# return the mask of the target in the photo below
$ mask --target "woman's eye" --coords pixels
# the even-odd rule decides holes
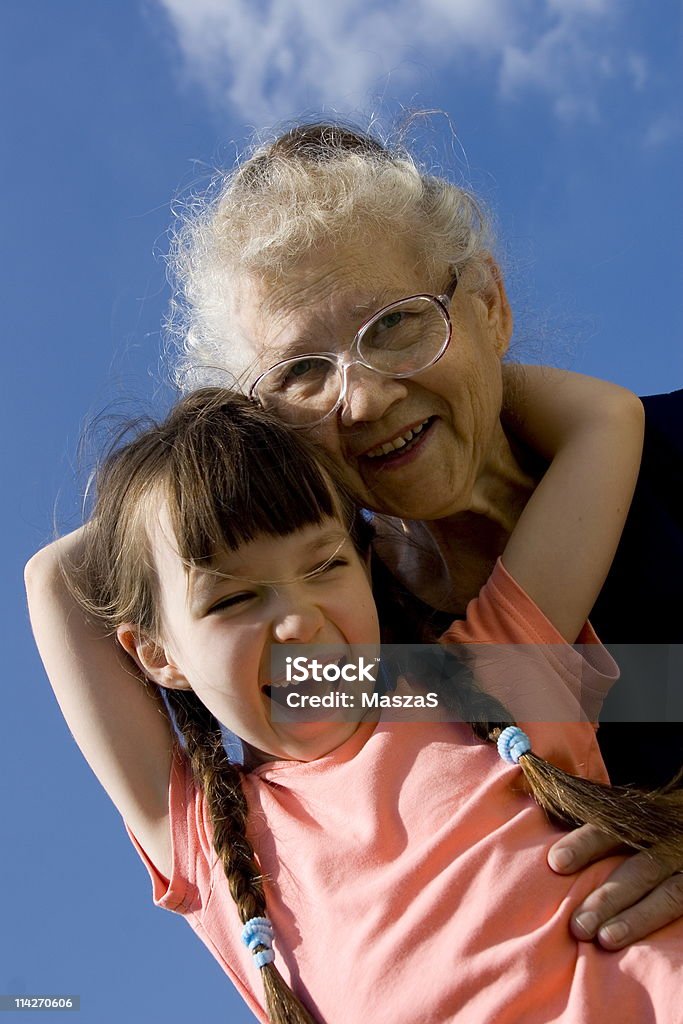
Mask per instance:
[[[319,383],[329,371],[329,365],[320,359],[312,358],[303,358],[288,366],[281,383],[281,387],[285,388],[303,385],[307,386]]]
[[[387,314],[377,321],[375,328],[377,332],[381,332],[389,330],[399,325],[402,321],[405,315],[402,311],[397,310]]]
[[[314,363],[314,361],[310,359],[302,359],[289,366],[285,382],[290,378],[300,378],[310,371]]]
[[[276,391],[283,392],[288,392],[295,397],[306,397],[317,392],[325,385],[334,367],[328,360],[313,356],[300,358],[285,367],[273,382]]]

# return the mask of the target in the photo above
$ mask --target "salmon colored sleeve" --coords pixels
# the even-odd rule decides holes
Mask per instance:
[[[159,907],[182,914],[191,913],[201,908],[201,900],[197,884],[197,863],[200,843],[197,825],[201,825],[203,832],[203,800],[193,781],[189,762],[178,746],[174,749],[169,782],[169,809],[172,844],[172,872],[169,880],[156,867],[127,824],[126,829],[151,878],[154,904]]]
[[[596,722],[603,701],[619,674],[618,667],[608,652],[600,643],[590,623],[584,625],[574,645],[569,644],[514,579],[499,558],[490,577],[478,596],[468,603],[465,619],[454,623],[441,638],[444,643],[497,645],[490,652],[500,658],[510,645],[525,645],[523,650],[536,659],[541,658],[553,671],[556,682],[574,695],[579,719]],[[567,719],[566,713],[558,710],[557,716],[540,714],[536,720],[576,720],[577,716],[572,711]],[[510,647],[510,659],[517,653]],[[531,720],[525,713],[524,720]],[[546,698],[543,706],[549,706]]]
[[[465,620],[459,620],[450,627],[444,638],[452,642],[535,643],[567,645],[563,637],[506,569],[499,557],[491,575],[477,597],[471,600],[467,607]],[[600,643],[591,625],[587,621],[576,640],[576,644],[596,644]]]
[[[223,874],[223,869],[212,847],[208,808],[205,797],[194,781],[188,759],[178,745],[175,746],[169,782],[169,808],[172,843],[172,866],[170,880],[160,872],[127,825],[127,831],[151,878],[155,905],[182,915],[208,949],[217,959],[257,1019],[267,1024],[267,1017],[254,992],[254,985],[261,987],[261,979],[251,963],[251,955],[242,944],[240,923]],[[218,872],[223,899],[216,899],[214,869]]]

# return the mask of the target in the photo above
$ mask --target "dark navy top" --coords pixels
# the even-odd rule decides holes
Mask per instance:
[[[683,766],[683,647],[670,646],[683,644],[683,389],[671,393],[643,398],[646,420],[643,458],[634,499],[613,565],[590,618],[600,639],[610,647],[623,673],[605,704],[597,737],[613,783],[664,784]]]
[[[590,617],[599,638],[609,647],[619,666],[622,675],[605,700],[597,738],[613,784],[656,786],[669,782],[683,766],[683,389],[671,393],[643,398],[646,424],[643,455],[635,494],[614,562]],[[373,589],[379,602],[386,598],[391,612],[379,620],[393,623],[382,639],[387,643],[400,643],[413,636],[414,618],[431,623],[434,636],[440,635],[452,622],[452,614],[436,611],[412,595],[404,608],[403,589],[379,559],[373,559]]]

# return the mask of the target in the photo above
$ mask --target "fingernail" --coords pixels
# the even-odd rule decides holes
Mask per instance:
[[[599,938],[603,940],[606,939],[612,944],[621,944],[628,934],[628,925],[622,921],[618,921],[609,924],[599,930]]]
[[[565,848],[561,848],[550,853],[551,866],[561,870],[564,870],[570,867],[574,861],[574,853],[569,849]]]
[[[592,938],[598,929],[599,923],[598,916],[592,912],[586,912],[575,918],[574,922],[577,927],[584,932],[587,937]]]

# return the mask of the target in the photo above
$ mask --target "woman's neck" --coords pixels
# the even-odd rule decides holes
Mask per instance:
[[[497,559],[502,553],[513,530],[543,471],[543,466],[528,452],[522,449],[501,432],[500,442],[493,447],[490,457],[472,489],[468,507],[441,519],[416,523],[402,521],[399,530],[395,521],[381,521],[376,546],[378,555],[414,594],[435,608],[463,615],[468,601],[477,595],[489,576]]]
[[[448,564],[459,564],[462,555],[463,541],[495,559],[500,555],[535,487],[542,472],[533,458],[503,434],[473,486],[468,507],[438,520],[425,522],[425,526],[434,539]]]

